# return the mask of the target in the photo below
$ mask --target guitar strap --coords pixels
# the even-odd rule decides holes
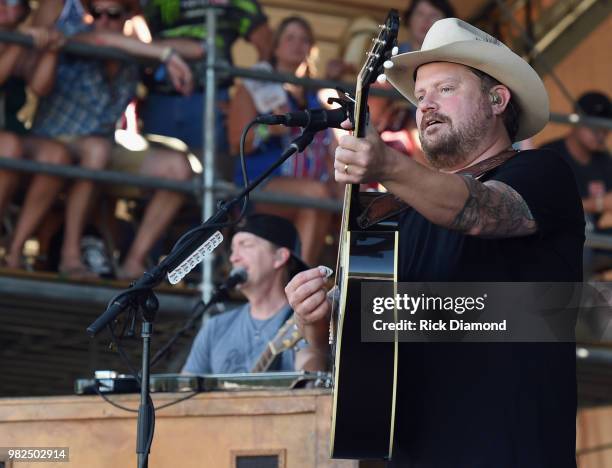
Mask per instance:
[[[390,192],[379,196],[369,203],[360,215],[356,219],[358,226],[363,229],[367,229],[381,221],[397,216],[402,212],[410,208],[410,206]],[[477,179],[509,160],[518,153],[514,150],[506,150],[476,164],[456,172],[456,174],[467,175]]]

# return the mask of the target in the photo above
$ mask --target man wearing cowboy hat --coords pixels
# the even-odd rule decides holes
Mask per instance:
[[[249,302],[234,310],[212,317],[198,333],[183,369],[184,373],[229,373],[250,372],[270,341],[274,338],[279,329],[291,316],[293,312],[287,302],[284,287],[293,275],[308,268],[300,257],[300,241],[295,227],[286,219],[276,216],[264,214],[256,214],[248,217],[240,224],[236,233],[232,239],[230,261],[234,269],[245,269],[247,280],[238,287]],[[283,352],[270,370],[291,371],[297,368],[311,370],[324,369],[326,357],[311,355],[308,348],[303,348],[296,352],[292,349]],[[321,363],[314,363],[318,357]]]
[[[545,126],[549,116],[547,92],[535,71],[497,39],[456,18],[438,20],[426,35],[421,50],[396,56],[387,78],[417,109],[417,121],[422,147],[432,167],[425,167],[385,146],[372,130],[365,139],[344,135],[335,154],[336,180],[351,184],[378,181],[410,207],[400,215],[399,277],[401,281],[537,282],[542,281],[581,281],[581,262],[584,228],[582,208],[570,168],[555,152],[536,150],[514,153],[511,143],[533,136]],[[403,467],[543,467],[574,467],[576,392],[574,343],[401,343],[394,462]],[[330,306],[323,292],[323,274],[316,269],[298,274],[285,289],[308,343],[320,350],[327,349],[327,329]]]

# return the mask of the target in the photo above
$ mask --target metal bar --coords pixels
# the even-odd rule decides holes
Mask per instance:
[[[146,188],[158,189],[162,189],[194,195],[200,194],[200,187],[194,180],[189,182],[183,182],[146,176],[130,174],[122,172],[95,169],[97,170],[88,169],[77,166],[61,165],[42,163],[28,160],[0,157],[0,168],[32,173],[42,173],[59,176],[64,178],[85,179],[115,185],[129,185]]]
[[[534,44],[534,35],[533,12],[533,6],[531,0],[525,0],[525,33],[530,42]],[[529,53],[528,49],[525,53]],[[530,62],[531,65],[531,59]]]
[[[612,250],[612,235],[599,234],[590,232],[586,233],[585,247],[601,249],[608,250]]]
[[[518,22],[509,8],[502,0],[495,0],[502,13],[507,19],[517,30],[527,46],[529,51],[535,50],[536,45],[530,38],[526,32]],[[552,66],[542,57],[537,58],[548,72],[551,78],[555,83],[563,95],[573,107],[575,104],[575,100],[572,95],[564,84],[554,71]]]
[[[261,80],[284,83],[289,83],[312,89],[334,89],[339,88],[348,92],[355,93],[355,84],[347,82],[324,79],[303,78],[290,74],[281,73],[273,71],[257,70],[232,66],[226,63],[216,63],[215,68],[226,76],[232,76],[257,80]],[[397,90],[393,89],[371,88],[370,95],[387,97],[398,100],[403,100],[405,99]]]
[[[68,40],[65,45],[61,48],[61,52],[72,55],[77,55],[94,59],[113,59],[131,63],[136,62],[143,64],[154,64],[159,63],[158,59],[144,57],[132,55],[118,48],[103,46],[96,46],[72,40]],[[17,44],[29,48],[33,48],[34,44],[31,36],[17,32],[4,30],[0,30],[0,42],[5,42]]]
[[[313,89],[330,88],[340,88],[350,92],[354,92],[354,84],[339,81],[304,78],[299,78],[293,75],[254,70],[231,66],[226,63],[219,63],[213,66],[217,72],[238,77],[269,81],[290,83]],[[131,62],[136,61],[143,64],[154,64],[159,62],[155,59],[133,56],[119,49],[110,47],[94,46],[73,41],[69,41],[61,50],[67,53],[85,56],[90,58],[113,59]],[[577,120],[576,114],[569,114],[551,113],[551,121],[553,122],[571,125],[581,125],[590,127],[612,129],[612,119],[606,119],[582,116]],[[0,42],[11,42],[30,47],[33,43],[31,37],[20,33],[0,30]],[[406,99],[396,90],[374,88],[369,91],[372,96],[381,96],[399,100]]]
[[[202,221],[204,222],[214,215],[215,200],[214,184],[215,176],[215,156],[216,142],[215,138],[216,102],[216,72],[215,63],[217,59],[216,36],[216,22],[218,10],[214,8],[207,8],[206,13],[206,62],[207,66],[206,75],[204,119],[204,128],[203,183],[204,189],[202,203]],[[202,301],[206,303],[212,295],[213,289],[213,255],[205,256],[202,263],[202,276],[200,286]]]
[[[2,276],[0,280],[0,292],[3,297],[31,297],[34,290],[38,301],[45,300],[53,302],[68,300],[65,298],[79,298],[79,304],[102,307],[114,296],[122,291],[120,287],[90,286],[49,281]],[[189,314],[197,301],[196,297],[182,294],[176,295],[163,292],[156,292],[161,308],[166,316]]]
[[[574,113],[568,114],[550,113],[550,121],[552,122],[576,126],[583,126],[595,128],[600,128],[612,130],[612,119],[608,119],[584,115],[579,115]]]
[[[278,82],[285,82],[302,86],[309,88],[340,88],[349,91],[354,91],[354,85],[342,82],[327,80],[312,79],[300,78],[293,75],[234,67],[224,64],[220,64],[215,67],[219,70],[232,75],[245,78]],[[571,125],[580,125],[598,128],[612,129],[612,119],[608,119],[593,117],[585,115],[552,113],[549,118],[553,122]],[[406,100],[398,91],[385,89],[374,88],[370,90],[370,95],[386,97],[398,100]],[[414,107],[411,103],[407,103],[412,107]]]
[[[342,210],[342,202],[334,199],[324,199],[298,196],[286,193],[262,191],[261,189],[257,189],[250,193],[250,200],[254,202],[278,204],[283,205],[307,208],[313,208],[340,213]],[[223,181],[217,181],[215,184],[215,191],[219,194],[219,198],[225,198],[237,195],[242,189],[229,182]]]
[[[259,71],[231,66],[226,63],[208,64],[207,58],[207,66],[212,67],[221,74],[228,76],[235,76],[260,80],[279,82],[286,82],[314,89],[329,88],[340,88],[354,93],[355,87],[354,83],[331,80],[306,78],[300,78],[290,74],[283,74],[275,72]],[[103,46],[96,46],[72,40],[68,42],[62,47],[61,52],[63,53],[97,59],[110,59],[133,63],[137,62],[143,65],[151,65],[160,63],[158,59],[132,55],[118,48]],[[18,44],[29,48],[33,48],[33,39],[29,36],[18,32],[0,30],[0,42],[6,42]],[[394,90],[374,88],[369,93],[379,96],[385,96],[397,99],[403,99],[400,93]]]
[[[65,178],[75,178],[92,180],[113,185],[129,185],[153,189],[164,189],[192,195],[201,200],[202,185],[200,180],[195,178],[188,182],[182,182],[112,171],[86,169],[79,167],[41,163],[34,161],[0,157],[0,169],[4,169],[32,173],[43,173]],[[255,202],[270,203],[284,205],[319,209],[336,212],[341,211],[341,204],[335,200],[304,197],[276,192],[264,192],[256,190],[251,195],[251,200]],[[211,190],[218,193],[219,199],[240,193],[240,189],[230,182],[219,180],[214,182]]]
[[[294,83],[309,88],[340,88],[354,91],[355,87],[354,83],[343,82],[339,81],[304,78],[299,78],[289,74],[281,74],[274,72],[257,71],[245,68],[233,67],[226,63],[209,63],[207,57],[207,66],[215,68],[217,72],[235,76],[244,77],[259,80]],[[103,46],[97,46],[70,40],[60,49],[62,53],[97,59],[110,59],[133,63],[137,62],[144,65],[159,64],[159,59],[132,55],[118,48]],[[30,48],[34,47],[31,36],[16,32],[0,30],[0,42],[6,42],[18,44]],[[398,91],[392,90],[374,89],[370,92],[375,95],[381,95],[403,99]]]

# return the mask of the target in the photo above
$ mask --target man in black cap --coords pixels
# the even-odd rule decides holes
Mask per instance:
[[[248,217],[240,224],[232,240],[230,261],[234,269],[241,268],[246,271],[247,280],[238,287],[249,301],[242,306],[209,319],[197,335],[183,369],[184,373],[229,373],[250,372],[269,343],[275,336],[280,328],[293,314],[285,296],[284,288],[293,275],[308,268],[300,257],[300,241],[295,227],[286,219],[270,215],[256,214]],[[296,351],[289,349],[282,353],[269,370],[290,371],[297,369],[315,370],[326,362],[324,356],[319,359],[320,365],[315,364],[316,356],[311,356],[309,348],[305,347]]]
[[[582,126],[574,126],[565,137],[545,144],[543,148],[554,150],[563,157],[570,166],[575,176],[578,188],[589,224],[596,231],[608,231],[612,226],[612,160],[606,147],[607,129]],[[612,119],[612,104],[606,94],[591,91],[583,94],[577,101],[575,111],[580,114],[595,117]],[[584,261],[587,274],[612,267],[612,256],[605,254],[599,255],[589,251],[585,251]]]

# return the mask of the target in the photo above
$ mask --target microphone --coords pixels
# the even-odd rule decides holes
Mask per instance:
[[[302,127],[312,130],[320,130],[328,128],[342,128],[341,123],[349,117],[347,110],[342,107],[330,110],[322,109],[310,109],[278,115],[279,114],[271,114],[259,116],[254,120],[258,123],[268,125],[284,125],[288,127]]]
[[[232,269],[228,277],[217,289],[214,293],[211,298],[211,302],[216,302],[222,299],[227,296],[227,294],[239,284],[241,284],[247,281],[248,277],[246,269],[243,267],[237,267]]]
[[[226,281],[221,285],[219,289],[223,289],[230,290],[239,284],[241,284],[247,281],[248,277],[246,269],[243,267],[237,267],[232,269]]]

